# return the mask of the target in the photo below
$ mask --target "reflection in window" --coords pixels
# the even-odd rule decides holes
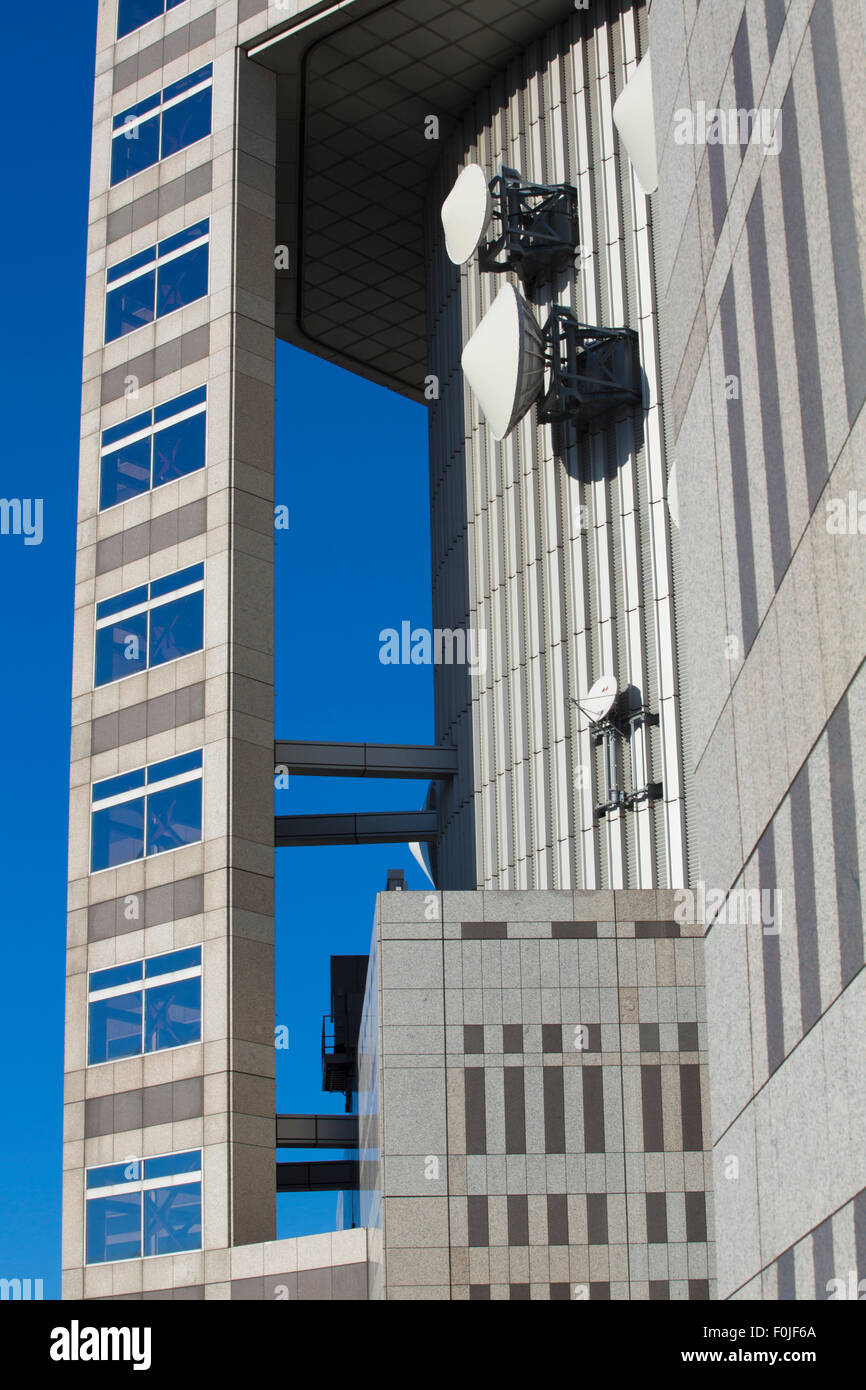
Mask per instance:
[[[95,1064],[153,1051],[182,1046],[201,1040],[201,947],[194,947],[90,973],[88,989],[88,1064]]]
[[[202,752],[198,750],[96,783],[92,787],[91,843],[91,873],[130,862],[148,855],[172,850],[202,840]]]
[[[202,649],[204,630],[204,566],[200,564],[96,604],[95,685],[99,686],[125,678],[147,668],[167,663]]]
[[[111,184],[115,185],[176,152],[193,144],[211,133],[212,87],[212,66],[208,65],[119,114],[113,122],[111,165]]]
[[[110,342],[207,295],[209,243],[209,221],[205,220],[109,268],[107,278],[105,341]]]
[[[206,387],[201,387],[102,432],[99,508],[103,510],[205,467],[206,449]]]
[[[86,1176],[86,1263],[91,1264],[202,1249],[201,1154],[198,1150],[88,1169]]]
[[[171,1254],[201,1248],[201,1185],[199,1181],[146,1190],[144,1194],[144,1256]]]

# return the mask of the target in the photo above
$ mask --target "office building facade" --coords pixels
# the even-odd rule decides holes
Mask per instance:
[[[687,801],[695,896],[703,893],[720,1297],[823,1299],[866,1278],[866,1207],[863,1132],[864,943],[860,881],[863,847],[862,693],[864,557],[855,509],[861,495],[864,377],[861,99],[857,75],[864,51],[864,16],[856,4],[789,4],[700,7],[688,24],[673,6],[655,3],[649,12],[660,179],[656,222],[659,288],[666,343],[667,423],[678,488],[680,571],[677,598],[693,789]],[[703,126],[694,144],[684,110]]]
[[[856,536],[835,540],[824,523],[828,479],[843,498],[856,491],[857,282],[856,47],[839,44],[840,20],[802,3],[735,4],[723,21],[707,4],[488,0],[320,3],[286,0],[105,0],[99,6],[86,304],[73,703],[64,1173],[65,1298],[813,1298],[866,1240],[856,1089],[863,950],[856,839],[856,679],[863,572]],[[273,391],[277,336],[428,405],[434,627],[463,639],[472,659],[435,666],[435,749],[276,744],[273,722]],[[361,1229],[276,1240],[277,1147],[292,1130],[330,1143],[318,1116],[274,1124],[274,844],[427,840],[435,891],[382,893],[376,912],[355,1073]],[[504,283],[519,291],[526,323],[564,319],[634,334],[639,396],[589,420],[539,424],[533,409],[497,443],[460,362]],[[439,210],[467,165],[576,198],[569,252],[533,277],[449,259]],[[271,803],[274,763],[304,772],[430,777],[427,810],[408,817],[276,818]],[[788,1114],[824,1074],[827,1110],[801,1143],[825,1148],[826,1184],[796,1179]],[[747,140],[704,145],[680,139],[687,113],[730,104],[749,110]],[[630,91],[655,135],[658,189],[648,197],[617,110]],[[584,706],[591,685],[608,674],[620,683],[619,725],[604,737]],[[797,139],[797,116],[817,82],[836,113],[823,140]],[[828,646],[820,598],[840,586],[850,600]],[[762,101],[783,110],[781,151],[760,140]],[[817,292],[826,233],[831,247],[836,317]],[[757,888],[772,894],[757,922],[733,919]],[[821,681],[806,692],[806,652],[820,637]],[[797,366],[782,347],[797,312]],[[828,135],[851,127],[845,155]]]

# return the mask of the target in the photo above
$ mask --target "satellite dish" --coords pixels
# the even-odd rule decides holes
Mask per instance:
[[[428,860],[426,843],[423,847],[419,842],[411,842],[408,846],[410,852],[422,871],[429,881],[431,886],[435,888],[435,883],[431,874]]]
[[[542,333],[526,301],[511,284],[505,284],[464,348],[461,361],[464,373],[496,440],[503,440],[541,393],[544,381],[545,359]]]
[[[658,174],[650,55],[647,51],[613,105],[612,116],[642,189],[647,196],[658,188]]]
[[[580,707],[592,723],[597,723],[606,718],[613,706],[618,693],[618,685],[615,677],[608,675],[602,675],[592,686],[585,697],[580,702]]]
[[[441,217],[445,235],[447,253],[452,262],[461,265],[468,261],[478,246],[490,222],[493,209],[493,202],[484,170],[478,164],[470,164],[462,171],[442,206]]]

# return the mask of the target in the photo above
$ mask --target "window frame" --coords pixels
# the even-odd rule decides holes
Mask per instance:
[[[176,1150],[106,1163],[85,1166],[83,1204],[84,1263],[86,1267],[124,1262],[137,1259],[162,1258],[167,1254],[185,1254],[204,1249],[205,1197],[204,1144],[199,1148]],[[149,1254],[144,1250],[145,1216],[144,1192],[150,1190],[168,1189],[192,1181],[199,1184],[199,1204],[200,1244],[192,1250]],[[139,1194],[139,1253],[112,1259],[89,1260],[87,1247],[88,1229],[88,1206],[90,1202],[106,1196],[118,1196],[125,1192]],[[195,1154],[199,1156],[199,1168],[148,1179],[146,1173],[146,1164],[163,1159],[181,1159]],[[140,1177],[122,1182],[89,1188],[90,1174],[115,1167],[121,1168],[133,1163],[139,1167]]]
[[[203,1045],[204,997],[204,943],[196,943],[190,947],[181,947],[119,964],[132,966],[140,961],[142,972],[140,978],[117,986],[94,990],[90,983],[91,977],[113,967],[102,967],[98,970],[88,970],[86,1048],[87,1067],[100,1067],[110,1065],[133,1058],[172,1052],[184,1047]],[[199,1037],[184,1043],[178,1043],[170,1046],[150,1049],[146,1048],[147,1010],[146,994],[149,987],[157,987],[171,980],[196,979],[200,981],[199,1000]],[[142,998],[141,1023],[141,1044],[138,1051],[99,1061],[90,1061],[91,1035],[91,1003],[140,991]],[[149,983],[146,971],[147,964],[194,948],[200,952],[198,965],[160,975],[153,975]]]
[[[105,435],[120,430],[126,422],[122,421],[100,430],[100,457],[98,488],[98,512],[103,514],[186,478],[207,468],[208,462],[208,407],[207,384],[204,384],[129,417],[130,421],[141,419],[146,415],[150,415],[150,423],[121,435],[105,444]],[[160,483],[153,483],[157,434],[203,414],[205,422],[203,462],[194,469]],[[149,483],[147,488],[131,496],[102,506],[102,487],[103,460],[127,446],[146,438],[150,441]],[[164,411],[177,401],[181,401],[200,393],[202,398],[174,414],[166,415],[157,422],[155,417],[158,411]]]
[[[141,328],[153,325],[160,320],[209,296],[211,264],[210,249],[210,218],[207,217],[156,243],[106,268],[105,279],[104,347],[129,337]],[[206,286],[202,294],[162,313],[158,312],[160,297],[160,273],[162,268],[202,248],[207,248]],[[152,317],[114,336],[108,337],[111,295],[126,285],[146,280],[153,276]],[[201,228],[197,235],[189,235]]]
[[[89,858],[89,875],[117,870],[127,864],[146,861],[152,856],[147,853],[148,831],[148,799],[152,792],[158,792],[196,781],[200,784],[201,825],[198,839],[155,852],[159,854],[175,853],[205,841],[204,768],[204,748],[200,747],[167,759],[160,759],[108,778],[101,778],[91,783],[90,803]],[[137,856],[97,868],[93,866],[94,844],[94,817],[97,811],[133,801],[143,799],[143,852]],[[151,782],[148,777],[149,771],[184,758],[198,757],[198,763],[178,774]],[[125,779],[136,778],[141,773],[142,781],[119,792],[109,794],[97,800],[94,795],[98,787]]]
[[[162,8],[160,12],[130,29],[120,32],[122,0],[119,0],[117,7],[117,19],[115,27],[115,42],[118,42],[132,34],[140,32],[143,28],[159,19],[164,18],[174,9],[179,7],[183,0],[162,0]]]
[[[159,577],[125,592],[132,595],[146,589],[149,595],[146,599],[133,602],[99,618],[99,607],[123,599],[123,593],[95,602],[93,644],[93,689],[98,690],[121,683],[136,676],[197,654],[205,650],[207,607],[205,575],[205,563],[202,561],[174,572],[176,576],[201,569],[201,578],[192,579],[172,590],[165,590],[154,597],[151,592],[155,585],[162,585],[172,574]],[[155,609],[168,606],[170,602],[202,592],[202,641],[200,646],[166,661],[151,663],[150,655],[151,633],[151,615]],[[146,616],[144,664],[126,674],[104,681],[98,681],[99,633],[124,618],[142,615]]]
[[[112,118],[112,128],[110,139],[109,175],[111,188],[119,187],[138,174],[155,167],[179,153],[186,151],[213,134],[213,64],[210,63],[158,91],[150,98],[144,98],[126,111],[122,111]],[[164,112],[175,108],[206,90],[211,92],[208,128],[206,132],[167,154],[163,154],[164,124]],[[157,123],[157,158],[116,179],[113,174],[115,142],[122,139],[131,140],[126,132],[155,119]],[[187,88],[166,98],[166,94],[184,82],[188,82],[197,77],[201,79]],[[123,124],[118,124],[125,114],[127,118]],[[146,107],[141,111],[136,111],[136,107]]]

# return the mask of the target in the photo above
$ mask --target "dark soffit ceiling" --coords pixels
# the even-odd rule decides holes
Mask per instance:
[[[424,191],[443,147],[458,118],[509,61],[554,24],[575,12],[572,0],[464,0],[393,0],[385,5],[359,0],[312,23],[297,17],[306,27],[256,51],[261,40],[249,47],[252,58],[279,73],[277,153],[278,241],[290,247],[290,269],[277,274],[277,336],[421,401],[426,367]],[[425,138],[425,119],[431,114],[439,117],[439,140]]]

